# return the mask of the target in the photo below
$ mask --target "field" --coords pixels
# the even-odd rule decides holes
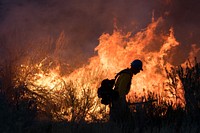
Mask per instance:
[[[70,120],[63,117],[59,117],[59,113],[56,114],[56,110],[59,106],[55,106],[52,110],[44,110],[42,103],[46,106],[51,106],[48,108],[52,108],[52,105],[48,104],[47,103],[49,97],[43,98],[27,89],[25,85],[18,86],[18,90],[16,87],[12,86],[13,80],[9,74],[4,75],[2,69],[1,82],[0,105],[0,132],[5,133],[22,133],[20,132],[33,133],[35,132],[40,133],[65,133],[92,132],[101,133],[114,132],[118,133],[122,132],[126,132],[139,133],[143,132],[148,133],[169,133],[167,132],[176,133],[178,132],[183,133],[195,133],[199,132],[200,126],[200,108],[199,104],[200,100],[199,85],[199,71],[200,69],[198,61],[192,67],[192,65],[185,68],[180,67],[170,70],[166,70],[169,79],[175,82],[171,82],[171,86],[176,83],[174,79],[179,77],[184,87],[185,95],[185,106],[183,107],[178,105],[177,104],[175,108],[173,104],[164,102],[159,105],[153,102],[146,104],[133,105],[131,109],[132,109],[132,114],[130,117],[130,119],[125,122],[117,122],[109,121],[109,117],[108,113],[101,111],[103,118],[99,119],[94,115],[100,115],[95,113],[91,115],[92,119],[88,121],[85,119],[89,113],[86,110],[90,108],[92,103],[90,97],[85,96],[84,98],[88,100],[87,104],[83,107],[77,107],[79,101],[73,100],[73,96],[75,93],[71,88],[71,98],[70,102],[73,109],[70,112],[72,116]],[[152,98],[149,94],[148,100]],[[77,112],[73,110],[80,110]]]
[[[199,30],[200,18],[198,14],[200,3],[198,0],[157,0],[153,2],[145,0],[110,0],[112,1],[94,0],[81,1],[77,0],[0,0],[0,103],[0,133],[85,133],[83,132],[107,133],[198,133],[200,129],[200,53],[199,38],[200,34]],[[133,76],[130,90],[126,98],[130,106],[130,113],[128,118],[124,121],[111,121],[109,117],[109,107],[102,104],[98,96],[97,91],[103,79],[114,79],[115,75],[122,70],[130,67],[130,63],[136,59],[143,61],[143,71]]]

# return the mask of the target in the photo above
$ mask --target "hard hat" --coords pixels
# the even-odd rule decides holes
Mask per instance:
[[[131,63],[131,67],[136,68],[140,70],[144,70],[142,68],[143,64],[141,60],[137,59],[135,60]]]

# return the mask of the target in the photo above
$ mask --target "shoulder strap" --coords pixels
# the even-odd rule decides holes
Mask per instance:
[[[122,70],[118,73],[116,74],[115,79],[116,80],[119,75],[123,73],[126,73],[131,75],[132,78],[132,74],[131,74],[129,69],[128,68],[123,70]]]

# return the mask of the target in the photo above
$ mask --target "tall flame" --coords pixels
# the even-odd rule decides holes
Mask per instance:
[[[146,28],[135,34],[130,33],[132,32],[125,33],[121,30],[116,28],[112,34],[105,33],[100,36],[99,41],[99,45],[95,49],[99,55],[93,57],[89,59],[89,64],[77,69],[68,75],[60,76],[59,68],[51,70],[46,73],[42,71],[35,73],[33,77],[28,80],[34,84],[45,86],[47,91],[54,89],[57,84],[57,91],[64,91],[65,88],[62,88],[62,84],[58,84],[64,82],[66,84],[72,82],[74,87],[79,89],[78,97],[81,97],[83,93],[80,93],[86,89],[93,90],[93,95],[96,95],[96,91],[102,79],[107,78],[114,78],[115,74],[121,70],[130,66],[130,63],[135,59],[141,59],[144,64],[143,71],[137,75],[134,75],[130,92],[127,97],[131,102],[136,101],[135,97],[141,97],[149,92],[154,93],[162,98],[162,100],[166,100],[176,102],[174,95],[169,91],[171,87],[167,86],[168,81],[165,69],[169,69],[173,66],[170,62],[170,58],[169,58],[171,50],[179,45],[180,45],[174,36],[174,32],[173,28],[170,28],[168,34],[161,33],[157,35],[156,31],[159,24],[163,22],[162,18],[157,19],[159,20],[151,22]],[[177,90],[182,90],[182,85],[178,81]],[[183,97],[183,91],[174,91],[177,93]],[[61,35],[63,39],[64,37],[63,32]],[[97,103],[97,96],[94,101]],[[30,89],[34,90],[34,85]],[[55,90],[54,93],[57,93]]]

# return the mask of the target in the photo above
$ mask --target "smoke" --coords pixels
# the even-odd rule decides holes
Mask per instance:
[[[157,7],[156,14],[164,17],[167,27],[173,27],[176,39],[181,44],[177,50],[176,51],[175,58],[176,56],[175,64],[177,65],[184,61],[183,60],[187,59],[187,58],[189,54],[191,50],[192,52],[192,45],[197,45],[198,48],[200,45],[200,41],[199,37],[200,35],[200,31],[198,27],[200,26],[200,16],[198,12],[200,11],[200,4],[198,0],[194,0],[192,1],[188,0],[184,1],[180,0],[166,0],[165,2],[161,2],[159,3],[163,5],[159,7]],[[200,54],[199,56],[199,52],[195,55],[199,60]]]
[[[200,5],[197,0],[192,1],[188,0],[184,1],[180,0],[157,0],[153,2],[148,0],[109,0],[111,1],[103,0],[86,0],[82,1],[78,0],[20,0],[1,0],[0,5],[0,30],[1,28],[0,36],[1,58],[9,57],[11,53],[15,54],[21,52],[25,55],[34,51],[32,55],[49,54],[54,53],[58,44],[56,44],[57,40],[62,32],[65,39],[62,43],[62,48],[60,51],[60,55],[63,60],[69,64],[78,63],[84,63],[87,59],[95,54],[94,49],[98,44],[98,39],[103,32],[112,33],[115,24],[125,32],[130,31],[134,34],[147,26],[152,21],[152,15],[156,18],[163,17],[165,22],[165,28],[161,28],[164,32],[168,32],[169,27],[173,27],[176,39],[181,43],[180,47],[176,50],[176,57],[179,57],[178,63],[181,63],[188,56],[190,48],[192,44],[199,45],[199,37],[200,33],[198,29],[200,22],[200,15],[198,14]]]

